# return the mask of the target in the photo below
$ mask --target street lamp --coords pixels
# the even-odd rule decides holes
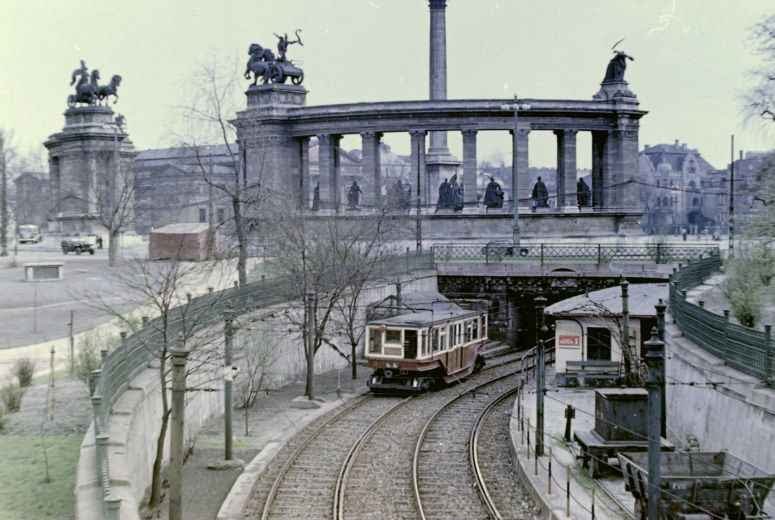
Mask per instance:
[[[513,103],[500,105],[501,110],[509,111],[513,111],[514,116],[513,129],[513,147],[512,170],[512,190],[513,212],[513,222],[512,226],[513,238],[513,245],[515,249],[519,247],[520,235],[519,221],[518,172],[518,163],[517,159],[518,141],[518,130],[519,110],[530,110],[531,104],[520,103],[518,98],[515,94]]]

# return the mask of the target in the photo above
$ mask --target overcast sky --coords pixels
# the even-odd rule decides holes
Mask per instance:
[[[0,126],[14,131],[19,146],[30,150],[62,127],[70,74],[82,57],[90,68],[99,68],[104,81],[117,72],[124,77],[116,110],[126,115],[130,135],[138,149],[175,144],[171,134],[177,125],[174,106],[186,97],[186,77],[212,54],[244,63],[251,41],[275,48],[274,32],[301,30],[305,47],[293,46],[288,56],[304,64],[309,105],[362,101],[423,99],[428,97],[428,9],[426,0],[132,0],[128,1],[2,0],[1,35]],[[589,99],[598,90],[613,43],[624,36],[622,47],[637,60],[629,64],[626,77],[648,115],[641,120],[640,145],[679,140],[697,148],[715,167],[725,167],[729,154],[729,133],[736,133],[740,148],[751,150],[774,147],[773,139],[739,116],[739,95],[747,85],[746,72],[757,63],[746,43],[748,27],[775,8],[772,0],[449,0],[447,12],[449,98],[519,97]],[[531,166],[554,165],[554,138],[549,132],[531,133]],[[479,158],[509,157],[507,133],[488,133],[480,137]],[[589,138],[583,135],[579,140],[578,165],[589,166]],[[409,136],[391,136],[386,140],[401,153],[408,152]],[[460,137],[451,133],[449,146],[459,155]],[[357,139],[348,139],[345,146],[358,146]]]

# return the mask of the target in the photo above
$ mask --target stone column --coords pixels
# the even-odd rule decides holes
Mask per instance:
[[[463,130],[463,172],[464,204],[466,205],[475,206],[477,202],[477,130]]]
[[[573,208],[577,207],[577,202],[576,191],[577,187],[576,144],[576,130],[556,130],[555,134],[557,137],[557,174],[556,178],[557,194],[557,208]]]
[[[382,134],[375,132],[365,132],[361,134],[362,142],[362,158],[361,177],[364,184],[362,188],[366,206],[378,208],[382,206],[382,196],[381,192],[382,184],[382,180],[380,158],[380,146]]]
[[[514,130],[509,130],[512,137],[512,200],[517,200],[520,207],[530,207],[529,154],[529,129],[519,128],[515,137]]]
[[[431,100],[445,100],[447,96],[447,72],[446,49],[446,23],[445,18],[446,0],[429,0],[430,14],[430,28],[429,35],[430,39],[429,50],[429,96]],[[449,155],[446,132],[431,132],[429,155]]]
[[[615,132],[617,136],[616,141],[617,147],[616,156],[617,198],[619,208],[629,210],[639,210],[641,205],[640,196],[640,184],[638,184],[639,159],[638,150],[638,123],[627,118],[620,118]]]
[[[319,149],[319,172],[320,194],[320,204],[323,209],[333,209],[338,210],[341,198],[340,191],[340,172],[339,143],[341,136],[328,134],[318,135]]]
[[[604,174],[608,134],[604,132],[592,132],[592,172],[591,179],[592,207],[596,208],[600,208],[604,207],[604,192],[603,187],[605,174]]]
[[[313,188],[310,185],[311,182],[310,177],[309,137],[299,137],[300,161],[299,196],[299,200],[300,208],[304,210],[309,210],[311,206],[311,193]]]
[[[412,183],[411,189],[412,195],[412,206],[416,206],[416,198],[419,194],[421,204],[428,204],[428,181],[425,163],[425,149],[426,131],[410,131],[411,139],[411,150],[410,163],[411,161]]]
[[[342,197],[341,196],[341,166],[340,145],[341,135],[332,135],[331,138],[332,142],[333,162],[333,169],[331,177],[331,183],[332,203],[336,212],[340,211]]]

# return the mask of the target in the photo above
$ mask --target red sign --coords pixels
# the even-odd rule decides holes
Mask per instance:
[[[559,339],[559,346],[565,346],[580,347],[580,340],[581,340],[580,336],[560,335],[558,339]]]

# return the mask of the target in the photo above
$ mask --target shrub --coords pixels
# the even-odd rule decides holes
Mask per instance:
[[[28,358],[21,358],[16,360],[13,369],[13,374],[17,379],[20,387],[27,387],[31,385],[34,374],[35,366],[35,362]]]
[[[101,364],[101,356],[99,352],[98,343],[93,334],[86,334],[80,342],[78,347],[74,365],[76,377],[87,384],[92,371],[97,370]]]
[[[741,324],[748,327],[754,327],[761,316],[762,302],[762,296],[764,284],[756,262],[749,258],[738,258],[730,261],[726,270],[727,276],[724,286],[725,295],[729,301],[732,313]]]
[[[2,401],[6,412],[9,413],[17,412],[20,408],[24,389],[20,386],[11,382],[0,388],[0,398]]]

